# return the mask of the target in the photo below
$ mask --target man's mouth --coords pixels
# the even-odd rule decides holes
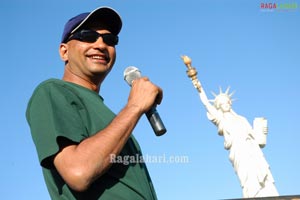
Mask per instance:
[[[105,56],[96,55],[93,55],[89,56],[89,57],[95,60],[100,60],[98,61],[102,60],[108,62],[109,62],[110,59],[109,58]]]

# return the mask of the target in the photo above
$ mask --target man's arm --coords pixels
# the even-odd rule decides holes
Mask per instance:
[[[111,165],[111,154],[118,155],[124,146],[142,114],[149,110],[154,104],[160,104],[162,97],[162,90],[150,82],[147,77],[145,77],[134,81],[130,93],[127,104],[107,127],[96,134],[78,144],[73,144],[63,147],[59,153],[54,157],[54,165],[67,184],[73,189],[77,191],[83,191],[87,189],[91,183],[104,174]]]

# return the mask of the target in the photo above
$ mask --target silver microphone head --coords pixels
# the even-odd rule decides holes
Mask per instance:
[[[131,66],[127,67],[124,71],[124,79],[131,87],[133,80],[137,79],[141,77],[141,73],[139,69],[133,66]]]

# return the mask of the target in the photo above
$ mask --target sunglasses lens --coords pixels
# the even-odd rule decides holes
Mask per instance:
[[[89,43],[96,42],[99,36],[99,34],[97,32],[93,31],[88,31],[90,30],[86,31],[85,30],[81,31],[81,40],[85,42],[91,42]]]
[[[103,39],[104,43],[105,43],[110,46],[113,46],[118,44],[118,36],[116,36],[112,34],[108,33],[110,34],[103,34],[101,35]]]

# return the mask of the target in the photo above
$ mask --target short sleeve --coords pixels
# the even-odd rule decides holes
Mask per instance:
[[[49,83],[40,86],[36,89],[28,105],[26,114],[27,120],[30,126],[32,137],[35,144],[39,160],[43,167],[50,168],[53,166],[52,158],[59,150],[59,146],[57,141],[59,137],[64,137],[73,142],[78,143],[88,136],[80,115],[80,110],[85,108],[81,105],[80,98],[69,89],[57,84]]]

